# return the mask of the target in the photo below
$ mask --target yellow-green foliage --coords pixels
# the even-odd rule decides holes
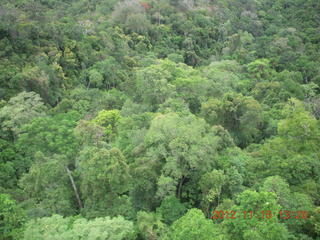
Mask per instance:
[[[92,121],[94,123],[104,128],[104,134],[108,137],[106,138],[110,139],[115,136],[116,132],[116,128],[119,121],[121,117],[120,114],[119,110],[101,110],[97,115]]]

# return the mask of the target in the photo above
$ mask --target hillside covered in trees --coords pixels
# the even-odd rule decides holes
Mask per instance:
[[[320,240],[320,7],[320,0],[30,0],[0,0],[0,240],[264,240]]]

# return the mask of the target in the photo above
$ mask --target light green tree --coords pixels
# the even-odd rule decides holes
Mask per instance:
[[[149,105],[152,110],[156,110],[159,104],[163,103],[169,98],[175,95],[175,89],[174,84],[170,83],[171,73],[164,67],[160,64],[155,64],[148,67],[138,70],[137,75],[136,84],[137,92],[136,94],[141,98],[142,102]]]
[[[222,226],[225,227],[230,238],[235,238],[241,240],[259,239],[274,240],[282,240],[289,239],[288,231],[284,224],[280,223],[277,216],[282,207],[277,202],[275,193],[265,192],[257,192],[250,190],[246,190],[239,195],[237,199],[238,205],[235,206],[227,210],[236,212],[235,218],[231,218],[230,214],[226,217],[222,223]],[[252,216],[250,212],[250,211],[252,211]]]
[[[202,212],[198,209],[190,209],[186,214],[173,223],[171,227],[170,226],[170,231],[165,240],[169,239],[174,240],[192,240],[196,239],[203,240],[220,239],[224,239],[223,235],[221,231],[218,226],[219,225],[214,224],[211,220],[206,218]]]
[[[16,139],[19,133],[21,133],[21,129],[22,125],[29,123],[34,119],[41,116],[45,116],[46,107],[43,103],[41,97],[37,94],[33,92],[22,92],[9,100],[5,106],[0,109],[0,115],[1,133],[2,137],[11,137]]]
[[[248,72],[254,77],[256,81],[266,80],[270,80],[270,78],[274,72],[273,68],[272,70],[270,64],[270,60],[266,59],[258,59],[252,62],[247,65]]]
[[[148,148],[146,156],[156,162],[161,166],[161,175],[158,181],[158,192],[157,196],[161,199],[176,192],[179,199],[183,191],[184,182],[195,174],[204,172],[211,168],[214,164],[216,155],[219,147],[218,145],[220,138],[207,125],[203,120],[192,115],[180,116],[176,113],[169,113],[164,115],[160,115],[154,118],[152,122],[149,130],[145,138],[146,147]]]
[[[47,239],[56,240],[60,239],[69,240],[85,239],[90,240],[131,240],[135,239],[136,233],[132,222],[126,220],[121,216],[114,218],[106,217],[89,220],[82,218],[78,216],[65,218],[59,215],[54,215],[52,216],[30,220],[26,225],[23,240],[30,240]]]
[[[120,120],[121,116],[120,115],[120,111],[115,109],[116,110],[104,110],[100,111],[94,119],[92,119],[92,122],[95,124],[104,128],[104,133],[108,139],[112,139],[116,134],[117,133],[116,131],[117,125]]]

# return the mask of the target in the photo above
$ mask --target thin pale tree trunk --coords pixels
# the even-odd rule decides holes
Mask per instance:
[[[77,199],[78,203],[80,209],[83,208],[82,202],[79,195],[78,191],[72,176],[71,172],[67,166],[65,166],[65,168],[66,170],[72,185],[74,191]]]

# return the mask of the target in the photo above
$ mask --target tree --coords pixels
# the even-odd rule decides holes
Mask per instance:
[[[112,14],[112,19],[115,24],[117,24],[122,23],[127,30],[132,31],[139,33],[143,33],[147,31],[150,23],[145,14],[145,9],[138,0],[131,1],[125,0],[127,1],[120,2],[116,5],[114,10]]]
[[[318,141],[320,134],[317,120],[308,113],[301,102],[292,98],[283,111],[284,119],[279,122],[278,127],[278,135],[268,141],[252,153],[257,159],[261,160],[266,164],[264,174],[267,176],[277,175],[281,176],[291,185],[298,185],[303,184],[312,176],[317,178],[318,174],[319,164],[317,154],[319,152]]]
[[[45,116],[46,108],[41,99],[39,95],[33,92],[21,92],[16,96],[11,98],[5,106],[0,109],[0,119],[2,131],[1,129],[1,135],[9,139],[16,138],[21,132],[21,127],[25,124],[29,123],[34,119],[41,116]]]
[[[132,240],[136,239],[136,233],[133,222],[126,220],[122,216],[118,216],[114,218],[106,217],[98,218],[91,220],[81,219],[77,219],[73,224],[73,228],[71,234],[72,240],[81,239],[96,240],[100,239],[109,240]]]
[[[69,85],[62,68],[59,64],[55,62],[51,64],[47,63],[47,61],[39,58],[37,66],[26,65],[21,72],[16,75],[13,79],[17,85],[19,85],[22,90],[31,91],[38,93],[47,104],[54,106],[58,102],[62,95],[64,90],[66,89],[66,85]]]
[[[285,110],[286,118],[279,122],[279,128],[278,132],[281,137],[286,138],[291,142],[292,141],[298,144],[299,143],[305,145],[307,140],[309,145],[310,149],[319,149],[315,146],[315,142],[320,136],[317,120],[308,113],[302,103],[292,98],[287,105]]]
[[[143,239],[161,239],[161,238],[167,231],[167,227],[161,220],[161,216],[157,215],[157,214],[152,212],[150,213],[142,211],[137,212],[137,224],[140,234],[141,235]]]
[[[57,240],[62,237],[67,240],[72,239],[71,236],[68,231],[72,225],[72,222],[75,220],[70,217],[66,218],[62,217],[64,216],[56,215],[56,214],[49,217],[45,217],[31,220],[26,223],[26,225],[24,233],[23,240],[33,240],[45,238],[45,237],[53,240]]]
[[[138,157],[132,165],[130,165],[132,177],[135,181],[130,192],[130,196],[132,200],[133,205],[136,210],[152,211],[158,206],[159,202],[157,198],[155,198],[157,191],[158,171],[157,173],[158,168],[158,164],[156,161],[152,161],[148,158],[142,157]]]
[[[142,147],[144,142],[144,138],[150,125],[151,120],[153,119],[154,115],[153,113],[146,112],[139,114],[130,114],[130,116],[125,117],[121,118],[117,127],[118,131],[117,145],[121,150],[126,157],[126,158],[130,163],[134,161],[137,157],[139,157],[143,148]],[[126,112],[125,105],[121,111],[121,115],[126,115],[125,110]],[[129,107],[132,107],[131,103]]]
[[[104,128],[96,124],[95,122],[83,120],[80,120],[74,131],[76,137],[79,141],[82,146],[93,145],[97,146],[102,143],[104,132]]]
[[[294,215],[294,211],[306,211],[310,215],[313,210],[313,205],[311,199],[308,195],[301,193],[295,192],[291,192],[289,186],[284,179],[278,176],[273,176],[265,179],[265,181],[261,189],[262,191],[266,191],[275,193],[277,197],[277,202],[281,205],[282,209],[290,209],[289,214]],[[302,233],[307,232],[305,229],[306,227],[306,220],[300,219],[295,219],[295,217],[291,215],[290,219],[282,220],[283,223],[285,223],[289,231],[293,232],[297,236]]]
[[[189,76],[177,76],[177,77],[173,82],[175,85],[177,93],[177,95],[181,98],[187,103],[189,108],[191,112],[195,114],[199,112],[200,111],[201,101],[205,98],[206,94],[206,80],[199,75],[197,75],[197,72],[193,72],[188,69],[184,70],[184,74],[188,75],[189,72]]]
[[[104,128],[104,134],[106,135],[107,139],[112,139],[116,134],[117,133],[116,130],[117,125],[120,120],[120,114],[119,110],[115,110],[104,110],[100,111],[97,115],[92,121],[92,123],[96,124]]]
[[[156,61],[156,64],[143,68],[137,72],[137,85],[138,91],[141,91],[145,103],[157,106],[166,102],[171,98],[176,98],[178,97],[184,100],[189,106],[191,112],[196,113],[199,111],[201,101],[206,95],[207,80],[201,76],[199,71],[182,63],[176,63],[168,59]],[[153,88],[153,92],[150,91],[146,92],[145,86],[149,86]],[[147,94],[150,96],[143,96]]]
[[[287,209],[289,209],[288,202],[290,199],[290,191],[288,183],[282,178],[279,176],[274,176],[266,178],[261,189],[261,191],[272,192],[276,194],[277,198],[277,202],[283,207]]]
[[[64,155],[68,158],[70,163],[74,160],[79,144],[77,140],[74,135],[73,128],[75,127],[80,116],[77,112],[73,111],[69,111],[71,112],[58,114],[52,117],[49,116],[37,118],[27,124],[23,126],[22,131],[17,142],[17,146],[19,150],[23,153],[26,159],[32,160],[36,152],[41,152],[44,154],[49,156],[53,154],[57,154]]]
[[[182,7],[186,9],[187,10],[192,10],[194,8],[194,4],[195,4],[194,0],[180,0],[179,3],[181,6]]]
[[[68,165],[68,159],[63,155],[55,155],[47,157],[39,152],[35,156],[35,160],[30,169],[29,172],[23,175],[19,182],[20,187],[22,188],[27,198],[25,204],[30,206],[28,212],[29,215],[36,217],[50,216],[52,214],[60,214],[65,216],[74,215],[81,206],[76,207],[76,197],[72,187],[66,168]]]
[[[235,238],[240,240],[259,239],[269,239],[271,240],[278,239],[280,240],[289,238],[288,230],[286,228],[281,222],[280,224],[277,217],[278,213],[281,208],[277,203],[275,194],[268,192],[257,192],[250,190],[246,190],[239,195],[237,199],[238,205],[232,207],[232,211],[236,212],[236,217],[233,219],[229,218],[225,218],[222,224],[226,229],[231,238]],[[250,215],[250,211],[252,211],[252,216]]]
[[[286,101],[291,97],[297,97],[302,98],[302,92],[301,85],[300,85],[292,80],[290,76],[288,77],[291,79],[286,79],[280,82],[276,81],[268,82],[264,82],[266,81],[256,83],[252,92],[254,97],[260,103],[266,104],[272,107],[277,104],[280,104]]]
[[[173,196],[168,196],[162,201],[160,206],[157,208],[156,212],[162,216],[164,223],[170,225],[175,221],[185,214],[186,210],[187,210],[185,205],[179,201],[180,200]]]
[[[208,217],[209,213],[209,212],[212,206],[215,201],[216,201],[218,206],[220,202],[220,197],[222,190],[222,188],[226,183],[227,178],[225,174],[222,170],[218,170],[214,169],[213,171],[205,173],[201,178],[199,184],[202,194],[202,206],[203,210]]]
[[[4,194],[0,194],[0,240],[9,240],[20,239],[22,231],[23,231],[23,225],[25,220],[25,216],[23,211],[21,207],[17,205],[15,201],[11,199],[10,195]]]
[[[146,15],[142,13],[137,13],[139,14],[130,14],[127,18],[126,22],[125,23],[125,28],[129,30],[130,31],[142,34],[145,34],[151,27],[150,21],[149,20]]]
[[[259,59],[252,62],[247,65],[248,72],[252,75],[251,76],[257,80],[255,81],[260,81],[264,79],[267,80],[272,76],[273,72],[270,66],[270,61],[267,59]]]
[[[19,177],[21,177],[22,173],[24,173],[28,165],[29,164],[24,161],[23,161],[22,157],[18,152],[14,144],[9,141],[4,140],[0,138],[0,187],[0,191],[3,189],[13,189],[18,185],[16,185]]]
[[[253,142],[259,141],[261,137],[261,131],[260,129],[263,122],[262,108],[257,101],[250,97],[246,97],[241,94],[230,93],[226,93],[222,100],[214,99],[210,99],[206,102],[202,104],[201,110],[201,114],[209,124],[214,125],[221,125],[229,131],[231,135],[235,138],[235,143],[240,146],[244,147]]]
[[[124,82],[128,80],[128,73],[127,71],[128,67],[124,64],[118,62],[113,56],[108,56],[102,61],[97,62],[91,67],[86,71],[84,71],[83,78],[87,80],[87,88],[92,87],[103,89],[112,89],[121,86]]]
[[[57,240],[62,238],[66,240],[74,240],[79,239],[96,240],[100,239],[107,240],[131,240],[135,239],[136,233],[132,222],[126,220],[121,216],[114,218],[106,217],[89,220],[82,218],[79,216],[65,218],[59,215],[54,215],[50,217],[39,218],[34,220],[30,220],[26,225],[26,229],[24,232],[23,240],[50,239]]]
[[[83,212],[89,217],[94,217],[108,215],[114,216],[119,214],[130,215],[130,200],[127,196],[131,186],[131,178],[128,166],[120,150],[115,148],[109,150],[92,146],[83,149],[80,153],[78,161],[79,162],[77,170],[80,175],[80,186],[81,194],[84,200],[84,207]]]
[[[70,93],[53,109],[53,113],[66,113],[72,110],[76,111],[80,113],[82,117],[86,116],[88,117],[92,117],[92,115],[96,115],[99,111],[106,110],[116,109],[120,109],[124,103],[126,98],[123,92],[115,89],[112,89],[108,91],[104,91],[97,89],[87,89],[83,86],[80,86],[68,92]]]
[[[227,175],[226,177],[228,180],[228,186],[229,192],[231,196],[234,196],[238,194],[243,191],[244,187],[243,185],[244,181],[243,173],[239,172],[240,168],[239,171],[236,166],[233,166],[228,169],[227,168],[226,175]]]
[[[163,115],[158,115],[152,122],[149,130],[145,138],[145,144],[147,148],[146,156],[159,164],[161,173],[161,176],[158,180],[158,192],[157,196],[162,199],[168,195],[176,193],[179,199],[182,195],[182,189],[185,182],[195,174],[200,174],[211,169],[214,163],[218,148],[219,136],[216,136],[212,130],[210,130],[204,121],[192,115],[180,116],[176,113],[170,113]]]
[[[90,84],[91,85],[93,85],[91,86],[99,88],[102,86],[103,82],[103,75],[96,70],[97,69],[94,69],[90,70],[88,74],[89,75],[89,79],[88,88]]]
[[[226,60],[224,61],[219,61],[213,62],[202,70],[201,73],[207,80],[207,81],[203,83],[206,87],[206,96],[211,97],[219,98],[223,96],[226,92],[230,92],[235,90],[239,88],[240,82],[240,78],[242,70],[240,64],[235,61]]]
[[[204,216],[204,214],[198,209],[190,209],[186,214],[173,223],[170,229],[169,233],[165,239],[180,240],[190,240],[197,239],[201,240],[220,239],[224,239],[222,234],[218,226]]]
[[[313,211],[312,215],[310,219],[310,220],[313,230],[318,237],[320,234],[320,207],[316,207]]]
[[[137,72],[136,87],[138,92],[137,93],[141,98],[142,102],[149,105],[152,110],[156,110],[159,104],[164,103],[170,97],[174,96],[175,90],[175,86],[169,83],[171,76],[170,72],[159,64],[156,64],[142,69]]]

